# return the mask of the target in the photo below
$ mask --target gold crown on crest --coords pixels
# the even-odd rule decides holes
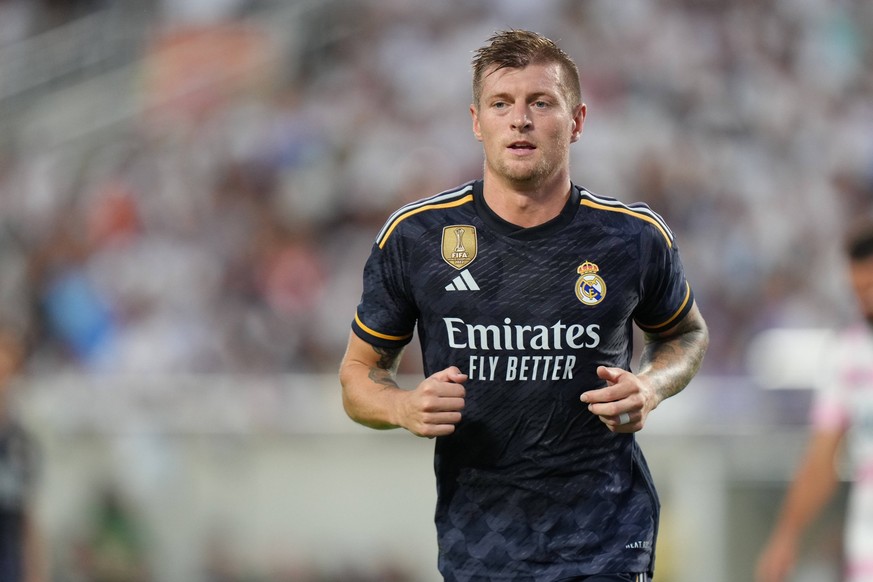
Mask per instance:
[[[580,265],[577,269],[577,273],[581,275],[594,274],[598,272],[599,268],[597,265],[586,260],[585,262]]]

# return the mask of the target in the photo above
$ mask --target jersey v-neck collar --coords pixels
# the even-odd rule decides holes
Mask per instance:
[[[521,227],[505,220],[496,214],[487,204],[484,198],[482,179],[473,184],[473,193],[476,211],[485,224],[499,234],[519,240],[531,240],[545,237],[561,229],[571,222],[580,206],[581,196],[576,186],[571,184],[570,196],[560,214],[547,222],[533,227]]]

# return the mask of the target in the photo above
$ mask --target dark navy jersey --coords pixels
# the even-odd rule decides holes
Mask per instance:
[[[652,569],[659,505],[648,468],[632,434],[614,434],[579,401],[582,392],[605,385],[595,374],[598,365],[631,369],[633,323],[650,332],[668,329],[688,313],[694,300],[671,232],[661,218],[644,205],[626,205],[573,186],[565,210],[547,224],[522,229],[499,218],[484,202],[481,180],[402,207],[390,217],[378,235],[364,271],[364,290],[352,328],[361,339],[377,347],[398,348],[408,343],[417,326],[427,376],[454,364],[467,374],[465,409],[453,435],[437,438],[435,456],[438,497],[436,512],[440,569],[447,580],[556,580],[570,576],[612,572],[646,572]]]

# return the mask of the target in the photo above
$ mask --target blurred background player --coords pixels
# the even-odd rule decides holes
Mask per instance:
[[[11,395],[15,380],[24,363],[25,345],[21,337],[9,329],[0,329],[0,582],[47,582],[42,550],[32,504],[36,464],[34,443],[14,416]]]
[[[829,345],[811,415],[812,433],[807,449],[789,489],[774,528],[758,562],[756,582],[784,582],[795,567],[804,532],[832,498],[839,482],[838,466],[845,443],[852,459],[853,479],[847,513],[845,537],[845,581],[850,582],[873,582],[873,219],[864,218],[851,230],[845,246],[852,289],[857,298],[862,319],[840,331]]]

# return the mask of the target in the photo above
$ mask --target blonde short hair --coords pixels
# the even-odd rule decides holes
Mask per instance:
[[[491,66],[496,66],[495,70],[505,68],[523,68],[531,64],[558,63],[563,71],[562,82],[565,95],[570,106],[575,107],[581,104],[581,92],[578,68],[570,56],[549,39],[537,33],[524,30],[512,29],[495,33],[487,40],[488,44],[478,49],[472,62],[473,68],[473,104],[478,107],[485,73]]]

